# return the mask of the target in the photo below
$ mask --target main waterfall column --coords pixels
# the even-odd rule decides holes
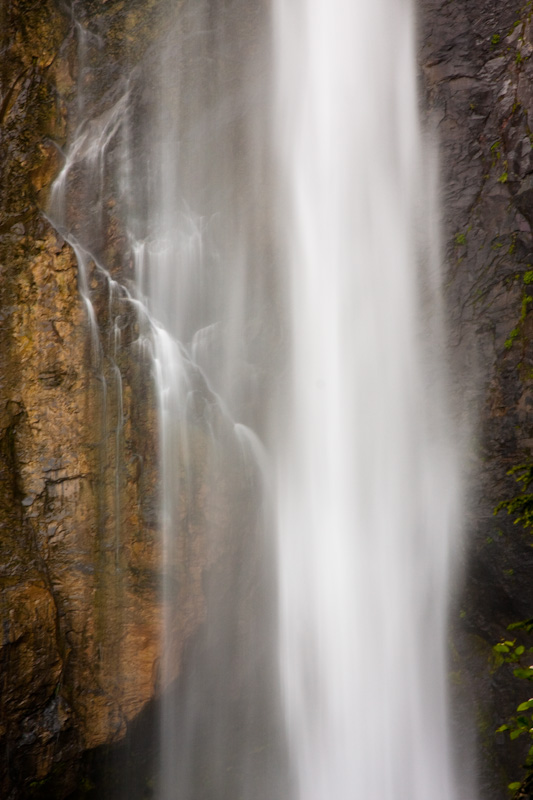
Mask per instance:
[[[278,558],[280,603],[279,663],[295,798],[299,800],[428,800],[452,800],[457,796],[448,736],[445,642],[450,553],[458,518],[458,479],[442,358],[442,337],[435,244],[429,240],[433,222],[426,209],[435,203],[428,186],[429,160],[421,133],[417,109],[413,9],[405,0],[276,0],[274,15],[275,76],[277,111],[273,130],[279,158],[280,248],[285,259],[290,313],[290,375],[277,433]]]

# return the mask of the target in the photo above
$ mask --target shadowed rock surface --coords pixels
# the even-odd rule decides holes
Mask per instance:
[[[429,119],[437,134],[441,150],[442,189],[448,280],[447,294],[453,355],[457,371],[457,392],[472,423],[466,518],[467,533],[464,557],[464,591],[453,612],[452,679],[460,699],[456,713],[460,727],[468,727],[477,739],[481,797],[506,798],[506,783],[519,780],[527,742],[509,742],[508,734],[494,732],[528,695],[528,686],[512,677],[512,668],[498,665],[491,647],[505,636],[507,624],[530,617],[533,606],[533,553],[531,536],[502,511],[497,517],[492,513],[498,502],[519,493],[515,478],[505,475],[511,467],[531,460],[533,441],[533,362],[531,301],[528,275],[533,263],[531,178],[533,173],[532,131],[533,107],[533,30],[530,4],[490,2],[423,2],[420,31],[420,60]]]

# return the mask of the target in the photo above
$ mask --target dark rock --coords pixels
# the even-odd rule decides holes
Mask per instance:
[[[447,244],[448,298],[459,408],[467,409],[459,397],[467,397],[477,440],[476,459],[471,468],[471,486],[466,508],[463,594],[454,611],[454,668],[461,676],[460,700],[456,708],[457,724],[477,742],[480,796],[496,800],[508,797],[507,784],[523,775],[524,748],[494,730],[513,713],[525,690],[509,671],[497,672],[491,648],[503,636],[509,623],[531,615],[533,600],[531,536],[503,514],[492,515],[497,502],[517,494],[514,479],[505,475],[512,466],[531,459],[533,428],[531,405],[533,355],[531,305],[525,298],[530,288],[522,281],[532,264],[533,187],[530,118],[533,110],[531,45],[532,27],[528,9],[508,3],[455,0],[444,5],[422,2],[420,55],[430,120],[437,120],[443,179],[443,210]],[[464,235],[465,244],[457,245],[457,234]],[[471,765],[463,763],[465,774]]]

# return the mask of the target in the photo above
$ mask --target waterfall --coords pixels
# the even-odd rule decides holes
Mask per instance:
[[[349,0],[277,0],[274,5],[275,29],[276,111],[274,130],[279,153],[282,190],[280,225],[290,312],[290,356],[288,397],[277,441],[277,507],[280,608],[279,661],[295,795],[302,800],[357,798],[390,800],[456,797],[448,736],[446,688],[446,620],[452,543],[458,523],[457,467],[445,385],[432,156],[422,137],[418,116],[413,10],[410,2],[394,0],[366,3]]]
[[[167,6],[160,38],[130,75],[112,80],[98,104],[83,94],[104,42],[77,19],[80,66],[76,130],[52,193],[49,215],[77,255],[81,296],[87,312],[92,366],[102,388],[102,439],[112,439],[115,490],[110,501],[115,522],[108,536],[119,582],[122,574],[123,397],[122,332],[125,305],[136,318],[134,349],[151,374],[157,407],[162,645],[155,691],[162,697],[156,789],[157,800],[265,800],[277,797],[292,800],[455,800],[459,798],[449,740],[446,633],[454,540],[460,527],[457,452],[447,387],[434,152],[419,122],[416,80],[414,11],[410,0],[274,0],[267,13],[263,3],[194,1]],[[110,190],[129,268],[119,279],[104,259]],[[109,288],[105,332],[99,323],[101,282]],[[109,385],[117,406],[113,431],[107,431]],[[83,196],[88,216],[71,209]]]

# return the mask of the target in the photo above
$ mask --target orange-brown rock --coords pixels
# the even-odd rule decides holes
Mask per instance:
[[[162,569],[158,529],[157,440],[154,394],[148,363],[140,359],[133,345],[136,316],[131,312],[120,358],[121,388],[117,382],[117,370],[103,344],[97,367],[85,306],[78,293],[78,269],[74,254],[42,214],[47,195],[61,162],[58,146],[64,142],[69,123],[68,109],[77,69],[72,23],[52,0],[41,3],[7,0],[0,13],[0,331],[0,621],[1,629],[0,796],[14,798],[30,796],[52,775],[62,772],[53,794],[60,797],[75,785],[77,760],[82,751],[122,739],[129,723],[160,689],[162,598],[159,587]],[[173,678],[179,673],[183,647],[205,616],[202,576],[209,560],[202,522],[206,500],[200,462],[195,490],[199,503],[196,521],[188,528],[187,557],[179,567],[183,577],[178,608],[167,612],[175,631]],[[126,14],[120,3],[110,3],[104,8],[115,49],[153,13],[155,2]],[[120,262],[119,232],[111,229],[108,248]],[[104,280],[99,287],[102,310],[109,306],[109,289]],[[198,432],[199,459],[206,446]],[[113,11],[126,17],[113,25]]]
[[[235,580],[233,564],[250,557],[242,547],[248,533],[237,520],[254,519],[254,494],[230,423],[207,397],[199,400],[199,414],[187,433],[188,463],[175,478],[182,511],[179,530],[168,553],[164,554],[159,528],[158,435],[152,365],[136,345],[141,323],[134,309],[113,293],[110,281],[90,262],[88,278],[100,330],[91,332],[86,305],[78,292],[78,265],[72,248],[57,232],[44,214],[50,187],[62,164],[62,148],[78,122],[75,91],[80,75],[76,23],[56,0],[7,0],[0,7],[0,620],[1,629],[0,796],[15,800],[30,797],[64,798],[76,785],[82,753],[123,740],[132,721],[181,674],[186,649],[209,613],[205,574],[211,571],[226,588]],[[162,20],[159,1],[125,4],[119,0],[89,0],[79,11],[91,22],[96,19],[113,63],[110,72],[128,69],[142,54]],[[114,280],[130,277],[124,237],[111,193],[104,201],[105,231],[100,252]],[[242,604],[234,610],[236,632],[243,629],[256,572],[249,565]],[[110,309],[121,302],[121,348],[115,352],[109,332]],[[90,88],[94,102],[106,88],[106,72],[94,62]],[[200,405],[205,402],[226,456],[215,455],[211,427]],[[169,637],[169,661],[162,669],[161,634],[164,619]],[[74,227],[82,208],[74,202],[71,216]],[[169,577],[167,593],[160,591],[163,573]]]

